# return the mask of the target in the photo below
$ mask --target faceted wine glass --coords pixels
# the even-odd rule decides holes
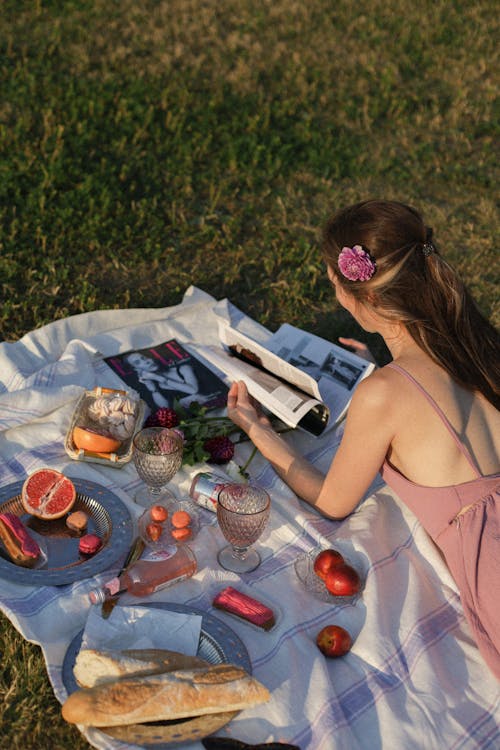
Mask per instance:
[[[175,500],[175,495],[164,487],[173,477],[180,468],[182,464],[184,442],[182,436],[176,430],[159,427],[150,427],[143,429],[136,434],[133,440],[133,460],[138,474],[147,486],[138,490],[134,498],[135,502],[143,507],[148,508],[155,504],[168,503]]]
[[[222,567],[232,572],[241,573],[249,572],[257,568],[261,560],[257,551],[248,547],[256,542],[263,532],[269,517],[271,500],[267,492],[261,488],[254,485],[238,484],[228,484],[219,492],[217,504],[217,515],[220,528],[225,538],[230,544],[218,552],[218,560]]]

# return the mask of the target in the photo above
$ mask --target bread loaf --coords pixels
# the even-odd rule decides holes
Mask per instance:
[[[195,656],[188,656],[175,651],[163,649],[137,649],[119,651],[88,649],[81,649],[76,658],[73,674],[79,686],[89,688],[107,682],[127,677],[155,674],[176,670],[189,669],[207,666],[207,662]]]
[[[269,700],[269,692],[264,686],[245,672],[242,668],[226,664],[219,664],[193,670],[182,670],[149,676],[125,678],[101,684],[89,689],[78,690],[69,696],[62,709],[63,718],[70,723],[100,727],[132,724],[163,720],[174,720],[187,717],[239,710]]]

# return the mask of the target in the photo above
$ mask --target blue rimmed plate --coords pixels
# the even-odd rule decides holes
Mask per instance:
[[[166,746],[172,743],[195,741],[215,732],[232,720],[240,712],[236,711],[228,711],[176,720],[151,722],[152,723],[106,727],[99,730],[93,729],[97,734],[101,732],[115,739],[145,747]],[[198,615],[202,617],[201,629],[197,655],[212,664],[229,663],[242,667],[251,675],[251,662],[246,648],[235,632],[217,618],[201,610],[180,604],[156,602],[157,603],[142,603],[137,605],[180,613]],[[83,629],[69,645],[62,665],[62,681],[69,695],[78,688],[73,672],[76,658],[81,646],[83,634]]]
[[[125,555],[132,541],[133,525],[129,512],[124,503],[108,489],[92,481],[78,478],[72,478],[77,492],[77,498],[72,510],[83,510],[89,518],[88,532],[97,534],[101,538],[102,544],[101,548],[92,558],[83,558],[78,551],[79,537],[72,535],[66,526],[64,518],[52,521],[42,521],[26,514],[21,502],[22,480],[0,488],[0,513],[10,512],[18,516],[37,540],[45,554],[43,564],[35,568],[24,568],[13,563],[0,545],[0,577],[16,583],[36,586],[69,584],[95,575],[107,569],[121,557]]]
[[[201,616],[202,620],[200,638],[198,646],[197,656],[213,664],[230,663],[241,667],[251,675],[251,661],[247,650],[243,642],[231,628],[216,617],[199,609],[180,604],[159,602],[141,602],[136,605],[184,614]],[[83,635],[83,629],[73,639],[66,652],[62,668],[62,681],[69,695],[79,688],[73,674],[73,670],[76,658],[81,646]]]

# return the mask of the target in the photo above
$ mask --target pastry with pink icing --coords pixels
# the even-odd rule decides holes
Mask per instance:
[[[217,608],[239,617],[265,630],[269,630],[275,625],[275,619],[273,611],[268,607],[254,598],[246,595],[230,586],[228,586],[216,595],[213,601],[213,605]]]
[[[8,555],[15,564],[25,567],[33,567],[38,560],[41,554],[41,550],[38,544],[30,535],[19,517],[12,513],[8,512],[0,514],[0,539]]]

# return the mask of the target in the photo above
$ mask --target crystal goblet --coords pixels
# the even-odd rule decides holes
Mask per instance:
[[[269,517],[271,500],[267,492],[263,489],[254,485],[240,484],[227,484],[218,495],[217,508],[217,517],[220,528],[229,545],[219,551],[217,558],[222,567],[233,572],[240,573],[249,572],[257,568],[261,561],[259,553],[249,547],[256,542],[263,532]]]
[[[136,434],[133,440],[133,460],[138,474],[147,486],[138,490],[134,498],[135,502],[143,507],[148,508],[155,504],[164,504],[175,500],[174,494],[165,487],[180,468],[182,464],[184,441],[182,435],[175,430],[161,427],[149,427],[143,429]]]

